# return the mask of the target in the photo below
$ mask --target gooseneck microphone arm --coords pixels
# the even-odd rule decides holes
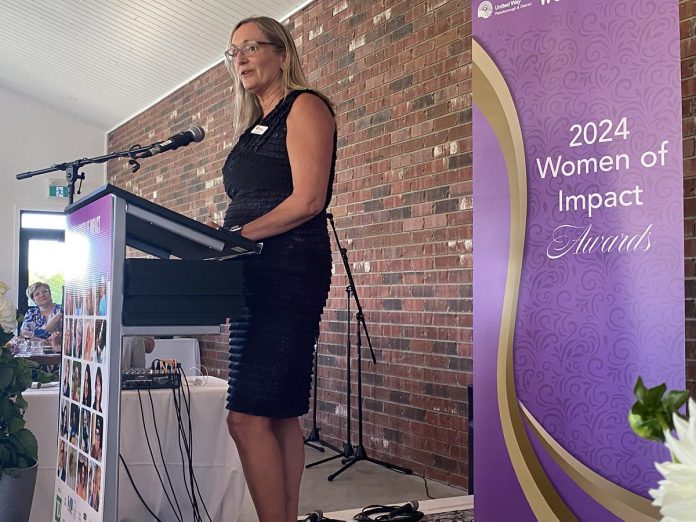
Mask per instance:
[[[173,136],[164,141],[154,143],[145,147],[136,145],[125,151],[116,152],[91,158],[84,158],[68,162],[55,164],[49,167],[17,174],[16,179],[21,180],[56,171],[65,171],[69,189],[69,204],[73,203],[75,191],[75,185],[78,180],[85,180],[85,175],[78,170],[87,165],[104,163],[115,158],[128,157],[132,172],[136,172],[139,168],[138,159],[146,158],[168,150],[173,150],[181,146],[185,146],[193,142],[198,142],[202,140],[205,134],[202,128],[194,126],[188,130]]]

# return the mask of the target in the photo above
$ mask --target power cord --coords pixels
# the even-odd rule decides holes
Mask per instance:
[[[188,456],[188,451],[187,442],[185,438],[185,434],[183,432],[180,403],[177,399],[177,390],[172,389],[173,400],[175,405],[175,410],[178,422],[177,426],[178,438],[178,443],[182,464],[183,482],[190,502],[194,510],[193,514],[196,521],[198,521],[195,504],[191,494],[192,493],[189,487],[186,475],[186,468],[185,464],[186,460],[182,446],[182,436],[184,447]]]
[[[354,516],[354,520],[360,522],[374,521],[415,522],[419,521],[425,516],[424,513],[418,510],[419,505],[417,501],[411,500],[410,502],[401,506],[394,506],[372,505],[363,508],[361,512]]]
[[[188,478],[186,475],[186,470],[184,465],[183,473],[184,483],[193,507],[193,513],[195,522],[202,522],[203,519],[200,513],[197,498],[198,497],[209,521],[212,522],[212,519],[203,500],[198,483],[193,470],[193,437],[190,410],[191,393],[188,380],[179,363],[177,363],[176,370],[183,379],[186,389],[183,394],[180,386],[177,398],[177,390],[172,389],[175,408],[177,416],[179,436],[179,449],[184,461],[184,448],[186,451],[188,466]],[[181,402],[185,407],[188,419],[187,426],[184,425],[184,421],[182,417]]]
[[[204,365],[200,365],[200,368],[193,366],[186,371],[193,373],[192,374],[192,380],[193,384],[197,386],[206,385],[209,379],[209,374],[208,370]],[[182,374],[186,374],[182,370]]]
[[[173,498],[177,508],[180,520],[183,522],[183,514],[175,494],[171,479],[163,453],[161,441],[159,434],[155,412],[155,407],[150,388],[148,390],[148,395],[153,417],[153,423],[159,449],[159,453]],[[138,389],[139,401],[140,399],[140,390]],[[169,501],[173,511],[174,509],[174,505],[173,507]],[[154,456],[153,459],[153,465],[157,466],[154,463]],[[143,424],[144,430],[145,428],[145,424]],[[142,401],[141,403],[141,410],[142,408]],[[169,498],[167,494],[167,501]],[[165,490],[165,496],[166,494],[166,488]]]
[[[142,424],[146,441],[146,444],[148,448],[152,463],[168,502],[178,521],[183,522],[183,518],[178,516],[164,483],[158,467],[157,467],[151,445],[145,420],[144,411],[140,390],[138,390],[138,397],[139,401]],[[140,495],[134,483],[133,483],[135,489],[139,497]],[[154,416],[154,407],[153,410],[153,421],[155,421]],[[165,473],[166,471],[166,464],[165,466]],[[158,438],[158,444],[159,442],[159,436]],[[161,451],[161,445],[160,447],[160,453]],[[170,482],[169,481],[171,487],[171,480]]]
[[[190,402],[191,404],[191,392],[187,377],[180,364],[177,364],[177,371],[183,379],[188,393],[188,400],[186,392],[183,394],[188,420],[188,434],[189,448],[188,452],[189,456],[188,462],[189,466],[189,472],[191,483],[191,489],[193,490],[194,486],[209,521],[212,522],[211,518],[201,494],[193,468],[193,433],[192,428]],[[194,498],[195,500],[196,493],[194,493]]]
[[[318,510],[313,511],[304,516],[305,518],[298,519],[302,522],[347,522],[342,520],[333,519],[326,517],[324,517],[322,511]]]
[[[146,509],[152,516],[157,522],[164,522],[158,518],[152,510],[147,504],[136,486],[134,480],[128,467],[121,453],[119,451],[119,456],[120,460],[123,465],[129,479],[138,497],[143,505]]]

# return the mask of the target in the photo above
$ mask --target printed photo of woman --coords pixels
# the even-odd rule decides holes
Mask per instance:
[[[74,448],[68,446],[67,451],[68,455],[67,460],[68,464],[67,475],[67,483],[69,488],[75,489],[77,472],[77,450]]]
[[[92,390],[91,369],[89,364],[85,364],[84,373],[83,385],[82,398],[82,404],[88,407],[91,406],[92,400]]]
[[[78,445],[79,421],[80,413],[78,404],[71,404],[70,409],[70,434],[69,438],[70,442],[76,446]]]
[[[95,325],[95,330],[94,361],[98,363],[102,363],[104,356],[104,349],[106,345],[106,338],[107,324],[105,320],[97,319]]]
[[[66,464],[65,460],[66,454],[66,446],[64,440],[60,440],[57,457],[58,461],[57,471],[57,475],[64,483],[66,479]]]
[[[91,416],[90,412],[87,408],[83,408],[81,417],[80,444],[79,446],[81,451],[86,452],[84,453],[89,454],[90,450],[90,434]]]
[[[102,445],[103,417],[94,413],[92,421],[92,445],[90,455],[97,461],[101,462],[102,456]]]
[[[70,360],[66,358],[63,365],[62,376],[62,395],[69,398],[70,396],[70,381],[71,375]]]
[[[77,485],[75,491],[83,500],[87,500],[87,489],[88,467],[88,461],[86,456],[80,454],[77,469]]]
[[[71,396],[72,400],[79,403],[81,400],[80,392],[81,364],[79,361],[73,361],[72,366],[72,392]]]
[[[93,360],[94,339],[95,331],[94,332],[95,324],[94,319],[85,319],[84,345],[83,358],[89,361]]]
[[[96,411],[100,413],[102,412],[102,392],[103,384],[101,367],[98,366],[96,370],[95,376],[94,387],[94,401],[91,407]]]
[[[61,410],[60,427],[60,437],[67,439],[69,431],[69,401],[65,400],[62,400]]]
[[[101,474],[101,470],[100,466],[92,462],[90,463],[89,486],[89,491],[88,500],[89,504],[95,511],[99,511],[100,505]]]

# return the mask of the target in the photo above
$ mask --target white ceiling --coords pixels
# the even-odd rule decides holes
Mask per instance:
[[[312,1],[298,0],[0,0],[0,87],[87,122],[104,131],[111,130],[172,92],[221,60],[231,29],[240,19],[253,15],[266,15],[282,20]]]

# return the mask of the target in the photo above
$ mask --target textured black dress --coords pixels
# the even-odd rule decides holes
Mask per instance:
[[[319,323],[329,290],[331,274],[331,255],[325,210],[309,221],[285,233],[264,239],[262,254],[244,258],[246,309],[243,317],[233,318],[230,332],[229,369],[227,409],[234,411],[272,418],[286,418],[300,416],[308,412],[314,345],[319,332]],[[231,200],[225,216],[224,226],[243,225],[269,212],[291,194],[293,187],[286,142],[286,120],[294,101],[303,91],[292,91],[268,115],[247,129],[229,155],[222,170],[225,190]],[[331,197],[336,155],[336,138],[334,134],[333,156],[325,209]],[[258,126],[268,127],[262,135],[250,132]]]

